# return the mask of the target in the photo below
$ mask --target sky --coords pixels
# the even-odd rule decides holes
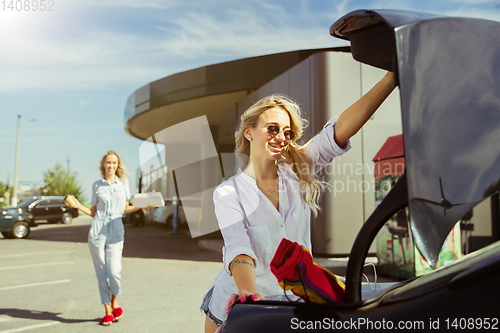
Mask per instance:
[[[280,0],[274,1],[252,0],[239,1],[221,0],[45,0],[46,10],[22,7],[19,11],[8,7],[11,0],[6,0],[0,7],[0,182],[14,184],[16,134],[19,115],[21,114],[18,176],[20,182],[43,182],[43,172],[59,163],[76,173],[89,203],[91,184],[100,177],[99,161],[108,150],[115,150],[120,154],[130,173],[131,191],[135,188],[141,141],[125,133],[124,111],[127,98],[136,90],[151,82],[176,73],[212,64],[255,56],[304,49],[344,46],[349,43],[329,36],[329,27],[342,16],[356,9],[389,9],[419,11],[450,16],[473,17],[500,21],[500,2],[483,0],[360,0]]]

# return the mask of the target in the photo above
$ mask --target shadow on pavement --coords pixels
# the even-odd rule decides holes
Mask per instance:
[[[86,243],[89,229],[89,225],[50,225],[50,227],[46,227],[42,223],[38,227],[31,229],[31,232],[27,240],[57,241],[69,242]]]
[[[141,227],[135,227],[130,224],[125,224],[125,239],[123,256],[134,258],[148,258],[205,261],[222,262],[222,252],[209,250],[198,245],[200,238],[192,238],[187,230],[180,229],[177,234],[173,234],[165,225],[152,223]],[[87,243],[89,225],[61,225],[40,226],[32,229],[28,241],[53,241]],[[212,235],[207,238],[217,238],[217,235]]]
[[[93,319],[67,319],[59,317],[60,313],[55,313],[43,311],[36,311],[21,309],[0,309],[0,315],[6,315],[13,318],[32,319],[36,320],[40,320],[57,321],[63,323],[69,323],[96,322],[100,323],[101,318]]]

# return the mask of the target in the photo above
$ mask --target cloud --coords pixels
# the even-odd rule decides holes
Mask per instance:
[[[104,0],[97,2],[91,2],[61,3],[50,23],[46,17],[37,16],[38,22],[30,22],[30,28],[16,29],[0,38],[4,50],[0,56],[3,78],[0,82],[0,91],[8,91],[26,89],[100,89],[123,84],[141,85],[174,73],[214,63],[252,56],[302,49],[333,46],[344,43],[329,36],[328,29],[331,19],[323,17],[325,24],[317,23],[318,19],[306,1],[302,2],[303,13],[298,14],[291,11],[291,6],[272,4],[262,1],[235,4],[227,1],[219,1],[209,5],[205,2],[167,2],[155,1],[141,2]],[[118,14],[134,21],[134,29],[125,28],[111,19],[115,11],[101,7],[120,7]],[[79,14],[73,22],[64,21],[67,13]],[[156,15],[130,7],[145,9],[157,8]],[[90,12],[94,12],[106,19],[100,20],[90,18]],[[51,24],[51,28],[44,33],[35,30],[46,29]],[[8,28],[0,23],[0,28]],[[17,21],[19,27],[24,25]]]
[[[500,15],[498,10],[482,10],[473,6],[462,6],[457,8],[447,13],[448,16],[459,17],[468,17],[484,19],[496,21],[500,21]]]
[[[148,60],[148,56],[157,52],[156,42],[150,38],[138,35],[134,35],[110,30],[104,27],[89,26],[77,36],[54,37],[47,35],[41,36],[31,30],[14,31],[10,34],[3,34],[0,40],[3,46],[3,51],[0,57],[2,69],[2,79],[0,83],[0,91],[8,91],[34,88],[43,89],[100,89],[122,84],[124,82],[148,82],[151,78],[156,76],[161,64],[151,64]]]
[[[0,56],[0,68],[2,75],[0,82],[0,92],[33,89],[108,89],[127,86],[139,87],[150,82],[175,73],[211,64],[253,56],[303,49],[349,45],[329,35],[329,27],[340,17],[353,10],[361,8],[389,8],[411,10],[425,9],[431,13],[428,2],[403,4],[399,1],[355,1],[351,0],[329,1],[307,0],[291,2],[282,0],[271,2],[260,0],[237,2],[226,0],[208,1],[112,0],[71,1],[60,0],[54,13],[39,13],[17,14],[0,18],[0,30],[11,32],[1,35],[2,52]],[[437,6],[444,15],[485,17],[496,20],[500,17],[499,10],[490,10],[494,3],[490,1],[482,1],[482,5],[471,11],[470,0],[458,0],[444,10]]]
[[[78,0],[72,2],[89,7],[104,7],[135,8],[163,9],[175,7],[185,3],[185,0],[167,0],[169,1],[161,0],[143,0],[139,1],[133,0]]]
[[[170,19],[168,27],[158,27],[166,33],[161,45],[167,53],[177,57],[197,58],[201,54],[211,58],[222,58],[231,59],[302,49],[321,47],[328,47],[338,43],[328,34],[328,27],[309,26],[311,27],[298,26],[283,17],[278,16],[271,20],[262,19],[257,13],[243,10],[230,10],[222,21],[217,19],[216,14],[190,13],[183,17]]]
[[[449,2],[461,4],[475,5],[479,5],[486,4],[494,5],[498,6],[498,1],[496,0],[453,0]]]

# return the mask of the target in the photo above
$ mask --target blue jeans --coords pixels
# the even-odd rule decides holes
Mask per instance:
[[[111,295],[119,295],[121,292],[121,271],[122,267],[121,262],[124,241],[123,240],[123,225],[121,219],[117,219],[103,225],[95,225],[92,223],[88,241],[90,252],[94,263],[102,304],[109,304],[111,301]],[[121,224],[121,231],[119,226],[115,228],[114,224]],[[101,230],[96,233],[96,227]]]

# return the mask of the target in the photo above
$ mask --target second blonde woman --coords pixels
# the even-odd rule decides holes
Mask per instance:
[[[126,176],[127,172],[118,153],[109,150],[100,161],[100,169],[102,178],[93,183],[92,189],[91,210],[77,202],[75,207],[93,218],[88,237],[88,244],[96,272],[101,301],[105,309],[105,314],[101,321],[101,325],[109,325],[123,317],[123,310],[116,299],[121,292],[121,272],[122,266],[121,262],[124,242],[124,228],[122,220],[122,215],[136,211],[140,208],[129,205],[130,193]]]

